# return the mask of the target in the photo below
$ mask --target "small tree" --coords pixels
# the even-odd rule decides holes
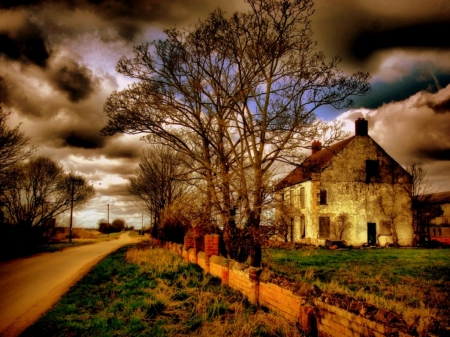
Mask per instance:
[[[441,207],[433,202],[432,197],[432,187],[427,178],[427,171],[421,164],[414,163],[406,167],[407,172],[411,175],[412,188],[410,189],[413,214],[413,226],[415,234],[420,238],[428,242],[430,241],[430,231],[429,226],[431,219],[441,215],[442,211]]]
[[[126,221],[123,219],[121,219],[117,218],[119,219],[114,219],[112,223],[112,227],[113,227],[119,232],[124,231],[126,226]]]
[[[298,209],[293,204],[280,200],[274,201],[275,212],[275,216],[271,225],[267,226],[264,226],[262,230],[266,235],[270,233],[271,236],[274,237],[282,238],[284,242],[294,241],[295,230],[294,227],[294,222],[296,218],[300,213]]]
[[[187,170],[184,165],[184,160],[181,154],[166,146],[153,146],[146,149],[141,152],[141,160],[134,176],[130,178],[128,188],[131,194],[138,199],[153,217],[153,221],[152,236],[156,237],[158,230],[158,226],[161,219],[161,212],[175,200],[183,195],[186,191],[188,186],[184,183],[187,177]]]
[[[98,222],[99,232],[103,233],[101,234],[106,234],[110,232],[111,224],[105,219],[100,219]]]
[[[336,220],[332,227],[334,234],[337,239],[342,240],[344,232],[351,227],[351,223],[349,220],[349,215],[346,213],[340,213],[336,218]]]

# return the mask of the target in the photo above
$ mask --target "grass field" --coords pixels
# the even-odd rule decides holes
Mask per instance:
[[[316,284],[323,290],[342,292],[363,300],[382,308],[393,310],[404,315],[407,322],[411,324],[420,318],[433,317],[440,319],[448,319],[450,315],[450,249],[356,249],[348,251],[342,251],[319,249],[302,249],[296,250],[274,249],[268,249],[263,252],[265,265],[277,273],[296,279]]]
[[[25,331],[21,336],[196,336],[300,336],[298,330],[281,318],[251,305],[238,293],[227,287],[222,287],[219,279],[204,274],[200,268],[163,249],[146,247],[141,244],[137,246],[124,247],[103,260],[61,299],[59,303],[36,323]]]

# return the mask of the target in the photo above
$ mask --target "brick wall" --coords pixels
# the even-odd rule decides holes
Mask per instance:
[[[197,256],[197,264],[204,270],[206,270],[205,253],[203,252],[199,252]]]
[[[227,269],[227,259],[224,258],[220,256],[215,255],[211,257],[210,262],[210,274],[221,279],[222,279],[222,275],[223,265],[225,265]]]
[[[204,270],[212,275],[221,279],[223,285],[227,285],[245,295],[251,303],[255,303],[267,308],[299,326],[308,336],[331,337],[360,337],[371,336],[375,337],[392,336],[406,337],[410,336],[429,335],[417,332],[416,327],[407,325],[402,316],[394,312],[380,309],[367,303],[359,301],[345,294],[323,292],[317,286],[289,279],[266,270],[251,267],[219,256],[219,235],[205,235],[204,240],[204,251],[197,251],[194,238],[186,239],[184,246],[166,243],[164,246],[187,260],[197,264]]]

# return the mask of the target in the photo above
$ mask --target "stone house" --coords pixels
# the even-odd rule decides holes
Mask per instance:
[[[430,235],[432,240],[445,242],[450,244],[450,191],[446,191],[448,192],[443,192],[431,194],[429,202],[434,204],[439,205],[442,212],[438,217],[431,219],[430,224]]]
[[[355,121],[355,135],[325,148],[317,141],[312,142],[312,153],[300,166],[296,168],[277,184],[275,188],[279,205],[287,204],[291,209],[291,241],[324,245],[326,240],[345,240],[348,245],[385,245],[391,243],[396,243],[402,246],[410,246],[413,242],[412,208],[411,199],[411,176],[368,135],[368,121],[362,118]],[[275,216],[280,216],[279,206]]]

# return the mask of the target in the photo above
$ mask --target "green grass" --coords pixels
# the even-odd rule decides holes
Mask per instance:
[[[419,318],[429,316],[444,320],[450,316],[450,249],[356,249],[348,251],[337,251],[321,249],[302,249],[298,250],[268,249],[264,251],[265,265],[275,272],[292,278],[316,284],[324,290],[343,292],[367,301],[382,308],[394,310],[404,315],[409,323],[415,322]]]
[[[222,287],[219,279],[204,274],[200,268],[163,249],[146,247],[147,243],[143,243],[137,246],[130,246],[120,249],[103,260],[62,298],[56,306],[23,333],[23,336],[173,336],[299,336],[297,329],[276,315],[265,312],[250,304],[238,293],[227,287]]]

